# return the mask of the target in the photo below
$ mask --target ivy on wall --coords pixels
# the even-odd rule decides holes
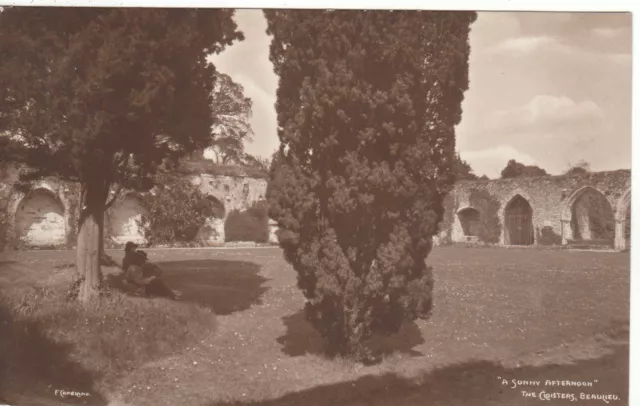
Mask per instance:
[[[499,243],[501,232],[501,224],[499,216],[500,202],[486,190],[480,189],[471,189],[469,196],[469,205],[480,212],[480,216],[478,228],[478,236],[480,240],[486,243],[494,244]]]

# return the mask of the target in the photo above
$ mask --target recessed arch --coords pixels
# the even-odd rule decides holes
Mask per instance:
[[[479,236],[479,231],[481,214],[478,210],[472,207],[466,207],[457,211],[458,220],[459,220],[464,236],[469,237],[475,237]]]
[[[614,244],[615,248],[620,251],[630,249],[631,231],[631,190],[629,187],[617,201],[615,217],[616,224]]]
[[[148,215],[148,211],[141,197],[137,194],[133,192],[129,192],[118,199],[110,209],[108,215],[109,233],[114,241],[118,243],[124,243],[131,241],[138,243],[142,243],[146,241],[144,230],[140,223],[143,217]]]
[[[511,198],[505,206],[504,211],[504,241],[506,245],[530,245],[534,244],[533,211],[532,207],[527,199],[518,193]]]
[[[15,223],[16,233],[19,239],[30,246],[55,246],[64,244],[66,241],[66,232],[67,228],[65,218],[65,208],[62,202],[57,195],[47,188],[36,188],[22,198],[18,204],[15,216]]]
[[[226,210],[224,204],[216,196],[209,195],[205,198],[209,201],[213,208],[214,213],[213,217],[205,219],[204,223],[197,232],[196,238],[201,241],[211,244],[224,242],[225,238],[224,229],[224,220],[226,217]]]
[[[601,191],[591,186],[584,186],[573,193],[567,200],[563,208],[562,217],[563,222],[567,223],[565,238],[569,240],[592,241],[599,240],[609,243],[613,242],[615,231],[615,216],[611,203]]]

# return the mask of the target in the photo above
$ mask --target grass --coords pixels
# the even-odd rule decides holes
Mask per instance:
[[[39,269],[29,268],[22,282],[15,283],[19,289],[2,289],[3,295],[0,299],[0,352],[5,355],[0,381],[9,393],[29,392],[50,400],[56,389],[92,393],[92,404],[104,404],[103,393],[109,393],[120,376],[145,364],[182,351],[214,333],[217,325],[215,316],[211,310],[192,303],[180,303],[159,299],[146,299],[131,297],[115,291],[86,306],[66,299],[66,290],[73,271],[65,264],[57,264],[45,282],[30,287],[26,281],[37,278]],[[16,270],[16,264],[4,262],[6,274]],[[110,277],[117,271],[112,268],[105,271]]]
[[[218,315],[216,333],[199,332],[197,343],[180,348],[170,348],[161,356],[139,358],[132,369],[117,374],[104,391],[105,398],[121,400],[122,404],[141,405],[308,405],[524,405],[540,403],[539,399],[524,399],[518,390],[501,386],[498,377],[525,379],[556,379],[599,380],[593,393],[613,393],[625,400],[628,380],[629,254],[520,249],[437,247],[428,259],[436,275],[434,314],[431,319],[406,324],[398,335],[380,342],[388,353],[381,364],[366,367],[343,360],[329,360],[322,355],[322,340],[301,315],[304,299],[295,286],[295,274],[277,249],[196,250],[148,250],[150,257],[164,267],[168,284],[183,291],[185,301],[170,305],[209,309]],[[64,279],[58,267],[73,258],[73,252],[41,252],[3,254],[0,258],[0,288],[11,285],[13,290],[36,283],[54,285]],[[80,365],[95,374],[107,365],[94,361]],[[97,375],[92,387],[105,379]],[[565,400],[548,404],[567,404]]]

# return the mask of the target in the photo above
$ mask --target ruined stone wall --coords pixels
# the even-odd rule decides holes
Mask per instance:
[[[18,183],[18,170],[4,171],[0,181],[0,209],[7,213],[10,226],[7,231],[9,244],[15,247],[71,247],[75,245],[78,216],[79,187],[75,184],[61,181],[53,177],[44,179],[26,185]],[[216,245],[224,242],[224,223],[229,213],[234,210],[246,210],[254,203],[265,198],[267,183],[266,179],[203,174],[190,176],[193,182],[202,192],[218,201],[224,208],[224,217],[208,219],[198,237],[204,245]],[[128,241],[144,242],[143,230],[138,227],[138,221],[146,211],[138,195],[134,192],[125,192],[105,214],[105,234],[112,244],[122,244]],[[272,243],[275,238],[275,226],[270,224]]]
[[[630,200],[631,175],[629,170],[618,170],[620,171],[601,172],[570,176],[551,176],[475,181],[464,181],[457,183],[445,202],[445,219],[436,242],[465,242],[469,237],[464,235],[463,226],[457,213],[468,208],[477,209],[484,217],[491,213],[484,212],[472,198],[480,192],[490,196],[497,202],[496,206],[497,216],[501,224],[499,243],[505,244],[505,209],[511,200],[520,195],[531,205],[534,234],[534,244],[539,244],[543,234],[552,235],[565,243],[574,237],[571,225],[576,201],[587,191],[601,194],[609,205],[609,209],[616,217],[617,227],[624,226],[625,216]]]

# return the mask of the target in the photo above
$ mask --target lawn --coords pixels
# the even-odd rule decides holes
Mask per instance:
[[[343,360],[328,360],[322,354],[322,341],[300,313],[304,299],[297,289],[295,272],[286,264],[279,249],[191,250],[149,250],[149,256],[166,270],[168,283],[184,293],[184,307],[195,302],[217,314],[217,332],[201,337],[198,343],[119,375],[95,404],[111,399],[112,404],[217,406],[241,404],[270,405],[538,405],[541,399],[524,397],[521,391],[540,392],[611,394],[622,398],[608,403],[626,405],[628,378],[629,254],[520,249],[437,247],[428,258],[436,276],[434,314],[429,320],[406,324],[398,335],[379,343],[388,352],[381,364],[366,367]],[[0,254],[0,288],[4,294],[19,294],[21,288],[35,283],[53,285],[66,282],[73,252],[36,251]],[[544,387],[545,380],[595,381],[590,388]],[[512,388],[501,380],[543,381],[540,386]],[[578,400],[577,404],[602,404],[602,400]],[[569,404],[569,400],[553,400],[544,404]],[[122,257],[119,251],[108,252],[118,261]],[[106,390],[97,377],[93,387]]]

